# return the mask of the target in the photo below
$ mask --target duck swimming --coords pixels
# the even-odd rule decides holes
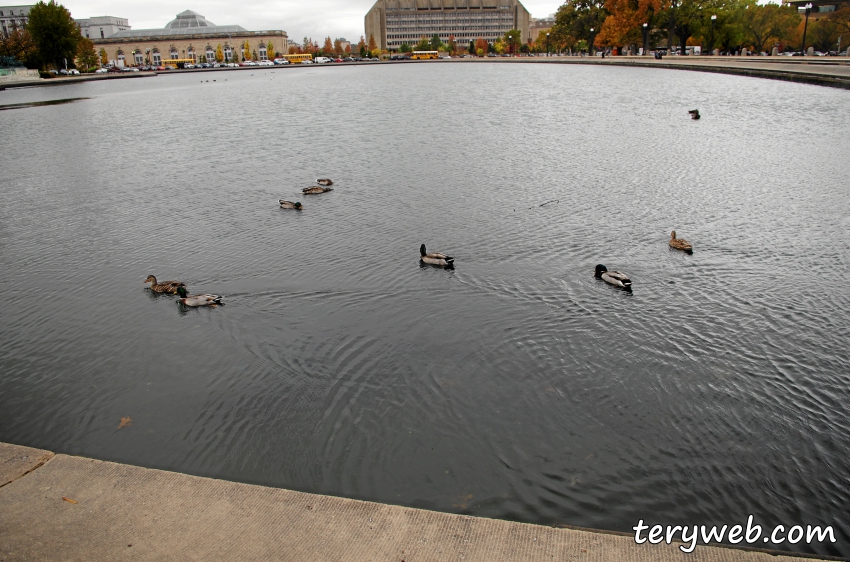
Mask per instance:
[[[329,186],[333,185],[334,182],[330,179],[317,179],[316,182],[320,185],[325,186]]]
[[[176,294],[179,287],[186,287],[185,283],[177,281],[165,281],[158,284],[156,277],[150,274],[143,283],[151,283],[150,288],[153,292],[159,293]]]
[[[222,302],[223,296],[210,294],[188,295],[186,291],[185,287],[178,287],[177,292],[179,296],[178,302],[186,306],[192,307],[207,306],[217,307],[217,305],[221,305],[225,304]]]
[[[630,292],[632,283],[628,276],[620,272],[607,270],[606,265],[598,264],[595,269],[595,277],[615,286],[620,287]]]
[[[671,239],[669,240],[669,244],[670,248],[680,250],[685,252],[689,254],[693,254],[693,247],[687,240],[683,239],[677,238],[676,231],[671,231]]]
[[[453,266],[454,258],[440,252],[427,253],[425,243],[420,246],[420,256],[421,261],[427,264],[441,266]]]
[[[300,202],[294,202],[283,200],[279,200],[281,208],[286,209],[290,209],[301,210],[304,208]]]
[[[302,189],[302,193],[306,195],[307,194],[319,194],[331,191],[334,189],[327,187],[314,186]]]
[[[693,109],[695,110],[689,110],[688,112],[693,120],[699,120],[700,118],[700,114],[698,109]]]

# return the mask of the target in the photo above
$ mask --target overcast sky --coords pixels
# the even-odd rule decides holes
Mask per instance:
[[[249,30],[281,29],[287,32],[291,40],[301,42],[306,35],[319,42],[327,36],[332,38],[343,37],[356,42],[364,32],[364,16],[375,0],[313,0],[309,2],[299,2],[292,0],[181,0],[177,2],[161,0],[148,0],[130,3],[113,0],[56,0],[68,8],[74,18],[86,18],[105,15],[126,18],[133,29],[161,28],[180,12],[189,9],[204,16],[216,25],[240,25]],[[544,17],[555,12],[563,0],[520,0],[533,17]]]

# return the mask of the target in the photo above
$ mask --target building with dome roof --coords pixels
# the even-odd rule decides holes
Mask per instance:
[[[217,25],[192,10],[185,10],[160,29],[125,29],[103,38],[93,38],[97,51],[105,50],[108,61],[114,61],[118,66],[165,65],[171,61],[175,64],[186,62],[215,62],[221,46],[221,62],[234,62],[244,60],[245,50],[253,60],[273,59],[277,53],[287,53],[289,45],[287,33],[282,30],[249,31],[238,25]]]

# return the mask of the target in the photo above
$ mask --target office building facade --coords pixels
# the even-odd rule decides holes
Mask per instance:
[[[13,30],[25,27],[28,21],[28,14],[33,5],[20,5],[16,6],[0,6],[0,32],[6,38]]]
[[[521,42],[527,41],[530,14],[518,0],[378,0],[365,16],[366,40],[371,34],[381,49],[397,51],[402,44],[415,45],[424,37],[430,38],[436,33],[445,44],[452,35],[458,46],[465,46],[481,37],[491,43],[511,29],[521,30]]]

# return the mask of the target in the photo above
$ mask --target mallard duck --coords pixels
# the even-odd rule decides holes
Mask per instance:
[[[290,209],[301,210],[304,208],[300,202],[294,202],[283,200],[279,200],[281,208],[286,209]]]
[[[332,191],[332,188],[326,187],[315,186],[302,189],[302,193],[306,195],[307,194],[319,194],[327,192]]]
[[[628,276],[620,272],[607,270],[606,265],[598,264],[595,269],[595,277],[615,286],[623,288],[630,291],[632,283]]]
[[[420,249],[421,261],[427,264],[442,266],[453,266],[454,258],[440,252],[427,253],[425,244],[421,244]]]
[[[156,277],[150,274],[143,283],[151,283],[150,288],[153,292],[161,293],[176,294],[179,287],[186,287],[185,283],[176,281],[165,281],[158,284]]]
[[[188,295],[185,288],[181,286],[177,288],[177,293],[179,296],[178,302],[186,306],[192,307],[207,306],[214,306],[225,304],[222,302],[223,296],[219,295],[210,294]]]
[[[674,249],[682,250],[689,254],[693,254],[693,247],[687,240],[683,239],[678,239],[676,236],[676,231],[671,231],[671,238],[669,241],[669,246]]]
[[[333,185],[333,181],[330,179],[317,179],[316,182],[317,183],[322,186],[328,186]]]
[[[692,119],[696,120],[700,119],[700,114],[698,109],[693,109],[695,110],[689,110],[688,112],[691,116]]]

